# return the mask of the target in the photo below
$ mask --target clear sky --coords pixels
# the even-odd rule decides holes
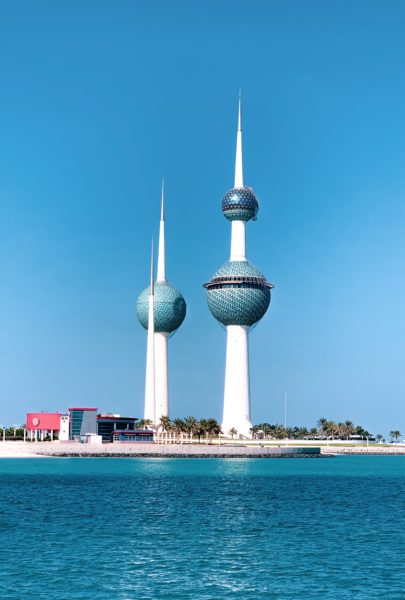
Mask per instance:
[[[158,232],[161,177],[166,179],[168,279],[182,291],[189,307],[185,323],[170,342],[171,416],[221,417],[226,335],[209,313],[202,285],[229,256],[230,226],[220,212],[221,197],[233,184],[238,89],[243,93],[245,183],[253,187],[260,201],[258,221],[247,225],[248,257],[275,285],[270,310],[250,336],[253,421],[283,422],[283,389],[288,389],[288,423],[312,426],[321,415],[336,420],[352,419],[377,433],[405,427],[405,336],[404,313],[405,279],[405,4],[401,1],[204,0],[200,1],[9,0],[0,6],[0,291],[0,423],[23,422],[26,410],[63,410],[72,405],[95,406],[103,410],[142,417],[146,335],[136,319],[135,300],[148,281],[150,237]]]

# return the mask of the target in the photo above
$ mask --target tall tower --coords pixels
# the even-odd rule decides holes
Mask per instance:
[[[272,284],[266,281],[266,277],[246,259],[246,238],[245,233],[246,223],[250,220],[256,220],[258,209],[258,201],[252,189],[244,185],[243,176],[242,143],[241,102],[239,98],[234,187],[225,194],[222,201],[222,212],[231,223],[231,244],[230,259],[215,273],[210,281],[203,286],[207,289],[207,303],[212,315],[227,329],[226,361],[222,429],[226,435],[233,427],[242,436],[251,437],[251,419],[249,371],[249,350],[248,345],[249,329],[263,317],[269,307]]]
[[[186,313],[186,305],[183,295],[166,280],[165,249],[164,187],[162,182],[161,214],[160,223],[157,275],[156,283],[145,289],[138,298],[136,306],[138,319],[143,327],[148,330],[148,351],[149,349],[149,337],[150,333],[149,324],[152,320],[151,314],[154,314],[153,323],[154,381],[154,416],[150,419],[158,425],[161,417],[169,415],[168,372],[168,339],[180,326],[184,320]],[[154,288],[153,299],[154,313],[150,312],[150,291]],[[145,416],[146,414],[146,398],[145,400]]]
[[[155,418],[155,360],[154,337],[154,259],[153,239],[152,241],[151,254],[150,279],[150,286],[148,289],[148,316],[147,339],[146,368],[145,385],[144,418],[154,422]]]

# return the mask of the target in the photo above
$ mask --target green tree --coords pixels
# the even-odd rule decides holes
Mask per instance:
[[[152,420],[148,419],[141,419],[137,422],[136,426],[142,429],[147,429],[152,428],[153,424]]]
[[[186,428],[184,420],[179,418],[175,418],[172,424],[172,425],[174,432],[175,430],[176,438],[182,433],[187,431]]]
[[[184,419],[184,423],[185,429],[189,436],[192,438],[193,434],[197,432],[198,427],[198,423],[195,417],[191,416],[189,416]]]
[[[317,424],[319,435],[323,437],[327,435],[326,428],[328,421],[326,418],[322,417],[317,422]]]
[[[172,423],[169,417],[164,415],[160,417],[159,428],[161,428],[163,432],[167,432],[170,431]]]
[[[237,429],[233,427],[229,430],[229,432],[227,433],[231,434],[232,438],[233,440],[234,438],[238,433]]]
[[[221,433],[221,427],[219,423],[218,423],[216,419],[210,418],[205,421],[205,430],[211,441],[213,436],[217,436]]]

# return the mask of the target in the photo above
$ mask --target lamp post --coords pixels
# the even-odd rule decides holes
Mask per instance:
[[[287,390],[284,390],[284,427],[285,431],[286,439],[285,445],[287,446],[287,438],[288,440],[287,428]]]

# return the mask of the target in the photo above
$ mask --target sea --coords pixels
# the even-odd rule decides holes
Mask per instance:
[[[58,458],[0,459],[0,598],[9,600],[31,598],[56,600],[215,599],[376,599],[405,600],[405,456],[340,456],[326,459],[192,459]]]

